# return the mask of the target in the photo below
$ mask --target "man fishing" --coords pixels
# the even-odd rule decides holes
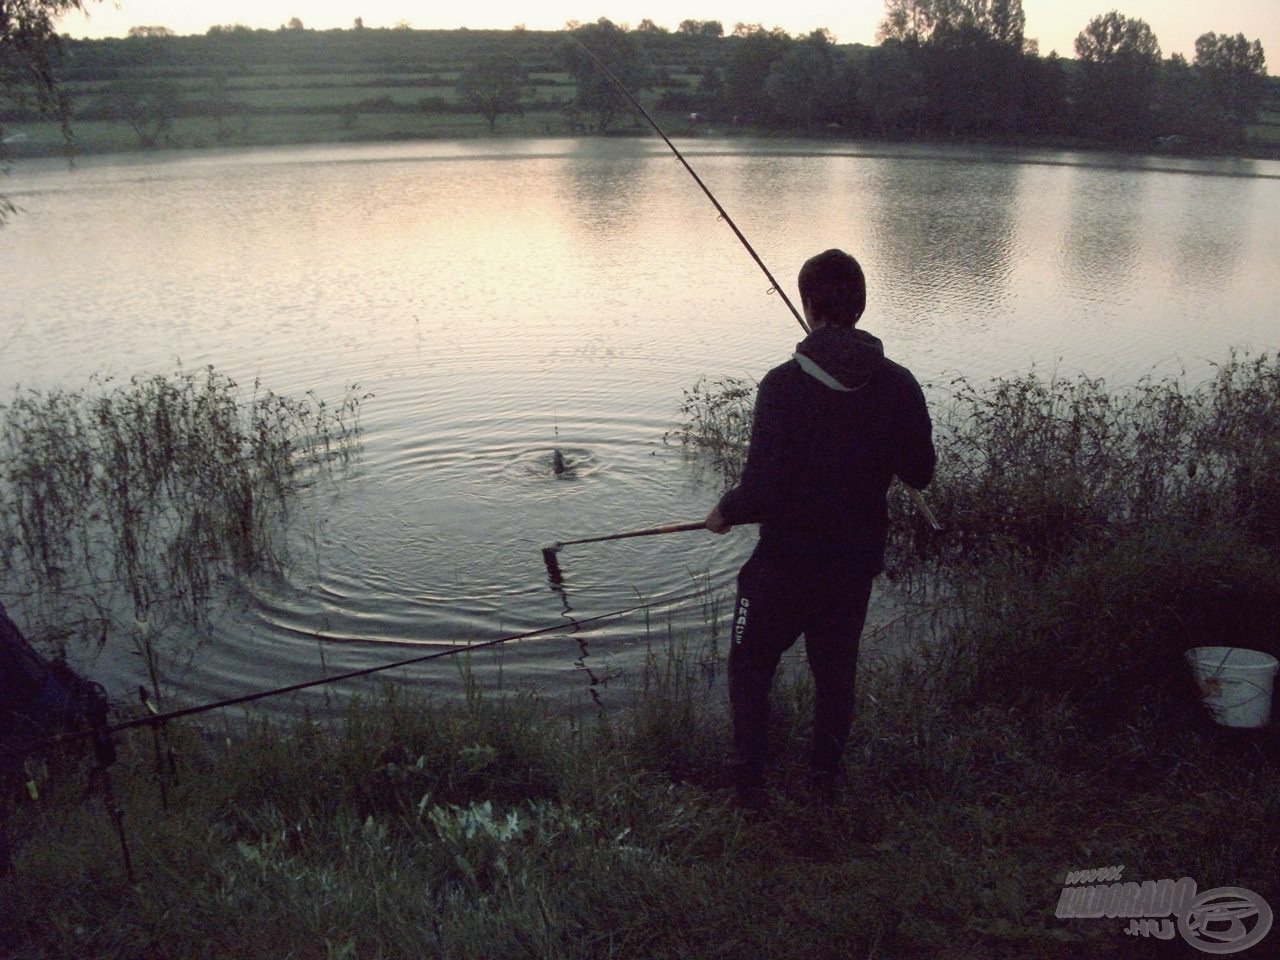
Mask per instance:
[[[894,475],[916,489],[931,482],[935,464],[931,422],[921,388],[911,372],[886,358],[880,340],[856,326],[866,306],[865,278],[856,259],[833,248],[806,261],[798,281],[804,315],[811,330],[790,360],[771,370],[759,384],[747,461],[739,484],[725,493],[706,518],[706,528],[722,534],[736,524],[759,523],[759,541],[739,574],[729,662],[729,684],[739,804],[756,810],[766,804],[767,731],[770,687],[782,654],[803,634],[816,695],[809,773],[809,785],[822,800],[835,801],[840,789],[841,757],[852,723],[857,654],[874,576],[882,571],[888,524],[886,494]]]

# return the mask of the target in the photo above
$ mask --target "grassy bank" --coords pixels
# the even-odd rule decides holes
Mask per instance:
[[[360,110],[352,104],[332,104],[322,109],[293,112],[286,110],[240,115],[221,122],[207,117],[181,117],[173,120],[163,151],[141,149],[137,135],[127,124],[109,120],[78,120],[73,124],[71,150],[73,157],[120,153],[151,153],[162,157],[168,151],[226,148],[499,138],[581,137],[583,128],[559,110],[531,110],[519,115],[499,117],[493,131],[480,115],[458,111]],[[765,128],[703,121],[691,123],[687,113],[648,107],[660,125],[671,137],[767,137],[780,135]],[[23,138],[7,147],[11,160],[66,156],[68,149],[60,124],[50,121],[22,123],[17,131]],[[1022,137],[972,143],[1019,149],[1115,151],[1114,145],[1077,138]],[[1280,157],[1280,122],[1252,126],[1249,145],[1236,155],[1270,160]],[[825,141],[839,139],[851,143],[903,143],[863,136],[855,138],[831,131],[814,134],[787,132],[790,137],[804,136]],[[638,119],[626,118],[610,130],[612,135],[652,137],[651,130]],[[1184,156],[1213,156],[1199,151],[1183,151]],[[953,145],[967,141],[920,141]]]
[[[457,112],[377,112],[345,116],[335,112],[281,113],[235,120],[220,134],[217,122],[204,117],[176,119],[169,133],[171,150],[199,150],[223,147],[253,147],[380,142],[475,139],[492,137],[509,138],[563,137],[580,135],[561,114],[536,113],[500,118],[493,132],[479,115]],[[127,125],[110,121],[76,121],[73,130],[75,156],[139,152],[137,137]],[[14,158],[61,157],[68,149],[58,123],[28,123],[21,128],[26,139],[9,150]],[[657,119],[674,136],[688,135],[691,131],[685,117],[659,113]],[[622,135],[652,135],[628,119],[613,132]],[[151,156],[164,156],[170,151],[150,151]]]
[[[708,694],[694,650],[678,650],[655,666],[629,708],[567,724],[529,698],[482,698],[435,708],[395,696],[353,711],[344,724],[275,730],[263,725],[233,742],[178,735],[178,779],[163,810],[148,742],[135,734],[115,775],[138,882],[126,884],[112,823],[96,802],[81,803],[79,780],[59,780],[39,803],[24,804],[10,826],[18,842],[15,875],[3,883],[0,945],[12,957],[739,957],[1097,957],[1133,955],[1122,920],[1059,920],[1053,915],[1066,871],[1124,863],[1126,879],[1197,878],[1201,887],[1245,885],[1275,904],[1280,853],[1273,834],[1280,778],[1262,746],[1204,725],[1178,730],[1139,724],[1100,738],[1067,706],[1030,711],[1005,699],[959,697],[955,671],[966,662],[962,647],[868,672],[859,711],[848,799],[835,807],[813,806],[796,788],[809,691],[799,671],[779,681],[777,735],[783,758],[772,813],[748,820],[726,804],[725,712],[715,689]]]
[[[388,113],[359,116],[352,122],[332,113],[280,113],[265,117],[236,121],[229,136],[219,135],[217,122],[204,118],[187,118],[176,120],[170,133],[173,149],[206,149],[222,147],[255,147],[407,140],[467,139],[489,135],[487,123],[478,116],[465,114]],[[109,121],[84,121],[74,124],[74,153],[81,156],[139,151],[136,135],[125,125]],[[52,122],[23,126],[28,139],[22,144],[22,153],[31,157],[55,157],[66,151],[60,127]],[[504,136],[546,135],[545,127],[532,118],[504,118],[497,133]]]
[[[1276,652],[1279,604],[1280,362],[1235,357],[1207,384],[1151,383],[1116,391],[1097,381],[1017,380],[958,386],[938,418],[942,465],[932,500],[950,527],[947,540],[930,540],[896,501],[894,574],[907,592],[945,608],[944,625],[907,657],[863,662],[845,798],[830,807],[812,802],[799,787],[811,693],[801,661],[789,661],[776,683],[774,806],[749,819],[728,804],[729,741],[720,656],[711,639],[680,637],[659,646],[627,688],[607,687],[599,711],[567,720],[556,702],[476,690],[451,703],[421,703],[401,693],[353,709],[343,722],[273,728],[262,722],[232,737],[174,729],[177,763],[163,807],[149,737],[130,733],[114,774],[138,881],[126,883],[112,823],[97,801],[82,803],[83,772],[55,768],[42,777],[41,800],[20,803],[12,817],[16,874],[0,883],[0,950],[16,957],[724,957],[1067,958],[1147,955],[1121,919],[1059,919],[1054,913],[1068,871],[1124,865],[1123,880],[1195,879],[1201,889],[1239,885],[1280,906],[1280,749],[1274,728],[1239,732],[1212,723],[1181,659],[1192,645],[1239,642]],[[728,384],[738,395],[705,412],[714,387],[693,394],[684,441],[732,460],[727,432],[750,387]]]

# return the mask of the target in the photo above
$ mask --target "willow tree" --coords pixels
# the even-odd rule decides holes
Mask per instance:
[[[68,152],[71,145],[70,104],[65,92],[58,83],[57,74],[63,51],[55,26],[56,20],[72,10],[85,10],[86,0],[0,0],[0,112],[17,116],[34,115],[54,118],[60,123]],[[15,209],[6,196],[0,195],[0,226]],[[8,161],[5,145],[8,133],[0,122],[0,167]]]

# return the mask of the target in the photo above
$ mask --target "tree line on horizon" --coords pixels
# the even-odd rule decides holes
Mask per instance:
[[[660,110],[686,117],[685,131],[705,127],[888,138],[1058,141],[1117,147],[1185,146],[1189,149],[1240,150],[1248,146],[1247,130],[1275,94],[1260,41],[1223,33],[1201,34],[1192,62],[1177,54],[1165,59],[1150,25],[1114,10],[1091,19],[1075,38],[1075,59],[1041,54],[1026,34],[1021,0],[887,0],[875,45],[843,45],[824,27],[799,36],[762,25],[686,19],[672,32],[645,18],[634,30],[602,18],[591,24],[569,22],[565,29],[599,55],[633,92],[641,93]],[[414,31],[404,22],[391,29],[367,29],[358,17],[350,30],[309,30],[295,17],[275,30],[253,30],[238,24],[213,26],[204,36],[179,37],[163,26],[134,26],[128,38],[74,41],[56,36],[52,14],[84,0],[33,0],[26,6],[46,18],[10,19],[0,26],[0,127],[38,115],[117,120],[133,125],[142,146],[160,145],[178,116],[217,116],[220,131],[227,113],[240,108],[229,80],[265,61],[293,69],[380,70],[395,78],[444,69],[459,102],[424,96],[417,105],[385,102],[377,109],[463,111],[481,114],[494,130],[499,117],[528,110],[561,111],[571,130],[613,131],[630,108],[566,31]],[[72,105],[56,82],[65,75],[98,92]],[[538,100],[532,80],[542,87],[563,81],[565,94]],[[174,80],[199,77],[198,90]]]
[[[1115,10],[1093,17],[1074,40],[1075,60],[1039,55],[1037,43],[1025,36],[1026,20],[1021,0],[886,0],[874,47],[839,44],[825,27],[795,37],[777,27],[737,22],[728,33],[719,20],[684,19],[674,32],[677,37],[727,42],[727,49],[701,66],[696,86],[674,82],[660,62],[665,38],[674,33],[645,17],[634,29],[601,18],[591,25],[569,20],[566,30],[591,43],[633,91],[656,91],[658,107],[705,121],[811,133],[820,128],[876,137],[1061,138],[1135,147],[1159,138],[1166,146],[1180,144],[1226,149],[1243,147],[1247,127],[1257,121],[1269,87],[1262,42],[1237,34],[1207,32],[1198,38],[1193,62],[1177,53],[1165,60],[1150,25]],[[490,52],[468,64],[457,84],[462,100],[494,126],[499,115],[522,111],[528,66],[515,51]],[[578,87],[568,113],[593,117],[593,128],[606,133],[627,104],[575,45],[565,44],[559,54]],[[211,37],[250,33],[245,26],[210,27]],[[165,28],[141,27],[130,33],[140,37],[162,35]],[[279,30],[302,31],[302,22],[295,17]],[[365,29],[357,17],[353,30]]]
[[[1022,0],[887,0],[874,46],[840,45],[825,27],[795,37],[780,28],[739,22],[728,32],[720,21],[685,19],[673,32],[645,17],[634,29],[602,18],[591,24],[569,21],[565,29],[593,45],[633,92],[651,91],[659,109],[681,112],[699,121],[807,133],[826,130],[884,138],[1069,139],[1109,145],[1141,146],[1158,137],[1164,144],[1235,150],[1245,145],[1247,127],[1256,122],[1269,91],[1265,55],[1260,40],[1211,31],[1199,36],[1193,62],[1177,53],[1165,60],[1150,25],[1114,10],[1091,19],[1074,40],[1075,59],[1040,55],[1036,41],[1026,38]],[[528,46],[515,44],[508,50],[492,49],[466,63],[456,87],[464,103],[495,127],[498,116],[527,109]],[[574,44],[562,44],[557,57],[576,82],[577,94],[564,108],[574,125],[607,133],[627,104]],[[665,62],[690,50],[671,47],[671,39],[700,41],[697,85],[672,78]],[[240,25],[211,26],[208,36],[226,38],[265,34]],[[161,27],[139,27],[129,32],[139,38],[173,35]],[[295,17],[275,32],[303,32],[302,22]],[[352,31],[368,32],[358,17]],[[412,32],[403,21],[392,32]],[[510,34],[528,33],[519,25]]]
[[[1041,55],[1024,35],[1025,21],[1020,0],[888,0],[875,47],[838,45],[825,28],[799,37],[757,25],[736,25],[720,66],[705,70],[696,89],[662,90],[657,105],[715,121],[804,132],[827,129],[868,136],[997,139],[1064,138],[1135,147],[1153,140],[1226,148],[1242,146],[1247,126],[1256,122],[1269,92],[1265,56],[1260,40],[1208,32],[1198,38],[1193,62],[1178,54],[1164,60],[1156,36],[1146,22],[1114,11],[1091,18],[1074,40],[1076,60]],[[626,30],[605,19],[575,28],[574,35],[593,48],[633,90],[662,86],[647,51],[651,29]],[[564,45],[563,57],[579,85],[578,107],[596,113],[599,129],[606,129],[622,107],[619,96],[574,45]],[[719,38],[720,24],[685,21],[682,32]]]

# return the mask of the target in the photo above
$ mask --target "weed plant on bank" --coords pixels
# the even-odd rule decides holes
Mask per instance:
[[[990,382],[985,388],[957,380],[950,402],[938,410],[941,467],[932,492],[938,510],[948,516],[949,543],[944,566],[979,565],[994,557],[1016,554],[1042,568],[1083,546],[1161,530],[1197,529],[1207,534],[1217,527],[1235,523],[1249,543],[1272,549],[1280,547],[1280,502],[1276,468],[1280,461],[1280,358],[1233,355],[1206,382],[1190,387],[1178,379],[1144,379],[1133,387],[1114,389],[1098,378],[1044,379],[1036,375]]]
[[[1136,724],[1154,750],[1175,750],[1188,727],[1204,722],[1184,657],[1195,646],[1247,646],[1280,655],[1280,360],[1276,357],[1233,355],[1204,383],[1189,387],[1177,379],[1147,380],[1118,391],[1095,379],[994,381],[986,390],[963,383],[942,412],[939,479],[931,493],[948,526],[948,537],[926,554],[926,578],[946,581],[957,620],[952,642],[968,652],[951,686],[972,701],[1009,702],[1039,709],[1063,701],[1094,730],[1122,731]]]
[[[946,537],[922,549],[911,503],[903,496],[892,497],[891,566],[905,575],[923,559],[931,572],[946,578],[1012,553],[1042,567],[1081,545],[1153,528],[1219,524],[1230,519],[1245,524],[1247,537],[1261,545],[1280,548],[1280,500],[1275,496],[1280,447],[1280,357],[1233,354],[1205,383],[1189,386],[1179,378],[1145,379],[1133,386],[1114,388],[1096,377],[1046,378],[1037,373],[976,384],[962,377],[944,386],[927,384],[939,457],[938,473],[928,493],[935,512],[945,519]],[[755,385],[737,378],[703,378],[685,393],[680,408],[682,423],[665,437],[708,465],[728,487],[738,480],[748,445]]]
[[[0,584],[6,603],[33,636],[60,645],[77,638],[103,642],[108,634],[135,636],[140,625],[173,618],[199,622],[218,581],[226,576],[277,569],[283,560],[282,531],[293,498],[302,487],[343,467],[358,448],[361,394],[354,386],[336,406],[312,394],[299,399],[278,395],[255,382],[250,392],[212,368],[136,378],[124,384],[96,378],[84,390],[18,390],[0,409]]]

